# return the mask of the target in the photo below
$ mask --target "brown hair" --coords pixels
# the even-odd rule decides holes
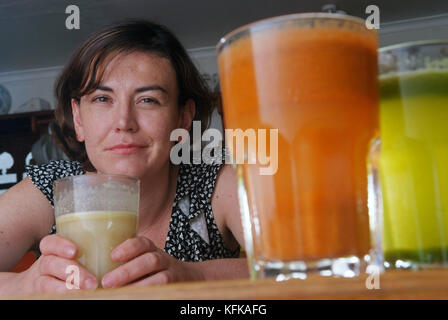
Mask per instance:
[[[64,146],[68,156],[73,160],[79,161],[85,165],[91,167],[84,144],[76,140],[71,105],[72,97],[79,102],[81,97],[94,91],[99,85],[107,63],[114,57],[120,53],[137,51],[153,53],[169,59],[176,73],[179,93],[178,104],[180,108],[184,106],[188,99],[194,100],[196,107],[195,120],[201,121],[201,127],[203,131],[208,127],[212,110],[212,97],[205,82],[178,39],[166,28],[166,27],[151,22],[140,20],[122,22],[109,26],[92,35],[76,50],[63,70],[56,83],[55,92],[57,103],[55,114],[61,131],[60,143]]]

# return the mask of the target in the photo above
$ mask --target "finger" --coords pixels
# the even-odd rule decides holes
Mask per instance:
[[[143,254],[147,252],[152,252],[158,249],[152,241],[145,237],[138,237],[136,238],[128,239],[115,248],[111,253],[111,260],[118,262],[128,261]]]
[[[139,279],[146,275],[159,272],[167,268],[168,266],[168,260],[163,255],[158,252],[148,252],[138,257],[108,273],[103,277],[102,282],[103,288],[108,288],[119,287],[127,284]]]
[[[50,276],[41,276],[38,280],[36,284],[38,287],[38,291],[44,293],[63,293],[69,290],[67,287],[65,282]]]
[[[43,255],[51,255],[60,256],[69,259],[75,259],[77,252],[77,248],[75,244],[69,240],[62,237],[56,234],[52,234],[45,237],[41,240],[40,245],[40,250]]]
[[[159,285],[166,284],[174,282],[174,278],[172,274],[169,270],[164,270],[148,277],[133,283],[128,286],[133,287],[141,287],[153,285]]]
[[[45,256],[41,256],[40,261],[39,270],[41,275],[48,276],[64,281],[70,276],[78,278],[76,280],[79,284],[81,289],[96,289],[98,286],[95,276],[77,262],[73,260],[69,260],[56,256],[50,255]]]

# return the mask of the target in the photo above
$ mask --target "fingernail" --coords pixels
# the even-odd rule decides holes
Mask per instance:
[[[113,255],[115,259],[120,260],[124,257],[124,253],[123,250],[119,250],[115,251]]]
[[[98,285],[97,286],[97,282],[96,279],[91,278],[87,278],[85,281],[85,287],[88,289],[96,289]]]
[[[113,285],[113,281],[112,279],[108,277],[104,277],[102,280],[102,287],[105,288],[111,288]]]
[[[66,254],[70,256],[74,256],[76,251],[73,247],[67,247],[65,250]]]

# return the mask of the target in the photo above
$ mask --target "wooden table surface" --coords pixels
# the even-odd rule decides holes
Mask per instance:
[[[9,297],[13,299],[113,299],[124,300],[128,299],[137,300],[145,299],[168,300],[174,299],[187,300],[251,300],[255,299],[278,300],[305,299],[448,299],[448,269],[444,270],[416,271],[387,271],[379,276],[379,289],[367,289],[366,284],[369,279],[367,273],[356,278],[340,278],[317,276],[311,276],[304,280],[297,279],[280,282],[272,280],[260,280],[256,281],[244,280],[218,281],[180,283],[140,288],[124,288],[104,290],[88,291],[75,290],[68,293],[61,294]]]

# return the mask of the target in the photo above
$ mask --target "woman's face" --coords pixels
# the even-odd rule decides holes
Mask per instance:
[[[138,52],[117,55],[107,66],[102,80],[98,89],[91,93],[82,97],[79,104],[73,98],[72,107],[76,133],[79,141],[84,141],[89,159],[98,172],[103,173],[122,174],[141,178],[146,175],[150,175],[169,163],[170,150],[173,144],[170,140],[170,133],[177,128],[184,128],[189,130],[194,114],[194,102],[190,99],[183,109],[179,109],[178,102],[178,90],[175,72],[169,60],[154,54]]]

